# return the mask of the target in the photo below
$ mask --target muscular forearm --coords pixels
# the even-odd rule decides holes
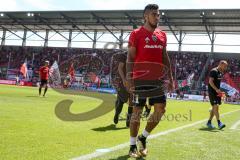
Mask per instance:
[[[169,57],[167,51],[166,53],[166,49],[163,51],[165,52],[164,57],[164,64],[167,66],[168,70],[168,77],[170,81],[173,81],[172,70],[172,69]]]
[[[168,77],[170,81],[173,81],[172,70],[172,69],[169,59],[167,60],[167,64],[166,64],[169,69],[168,73]]]
[[[121,69],[118,70],[120,76],[122,80],[122,81],[126,81],[126,76],[124,74],[123,70]]]

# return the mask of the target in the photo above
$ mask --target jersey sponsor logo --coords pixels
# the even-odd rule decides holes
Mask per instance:
[[[148,48],[152,49],[156,48],[163,49],[163,46],[161,45],[145,45],[144,48]]]
[[[146,44],[148,44],[150,40],[147,36],[145,39]]]

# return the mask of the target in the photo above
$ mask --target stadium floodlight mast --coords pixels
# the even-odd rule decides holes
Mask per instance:
[[[200,17],[204,17],[205,16],[205,12],[203,10],[200,14]]]
[[[28,18],[29,17],[33,17],[34,15],[34,13],[27,13]]]

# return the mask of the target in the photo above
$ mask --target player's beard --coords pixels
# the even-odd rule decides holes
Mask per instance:
[[[155,24],[149,23],[149,26],[154,29],[158,27],[158,23]]]

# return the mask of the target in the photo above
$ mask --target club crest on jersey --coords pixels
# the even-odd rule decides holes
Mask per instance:
[[[145,39],[146,44],[147,43],[148,44],[150,40],[147,36]]]
[[[152,40],[155,42],[157,42],[157,36],[156,35],[152,35]]]

